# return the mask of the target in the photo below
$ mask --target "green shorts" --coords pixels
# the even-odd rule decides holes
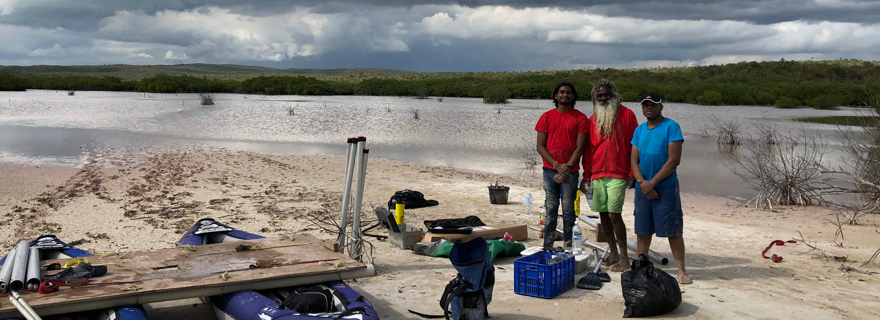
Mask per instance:
[[[592,181],[593,193],[593,197],[591,207],[592,211],[599,212],[622,213],[623,206],[625,198],[625,194],[627,182],[626,179],[616,179],[607,177],[594,180]]]

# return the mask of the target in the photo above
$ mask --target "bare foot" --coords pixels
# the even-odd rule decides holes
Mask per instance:
[[[630,270],[631,268],[628,258],[623,258],[611,268],[612,273],[613,272],[625,272]]]
[[[680,272],[677,279],[678,279],[679,284],[691,284],[692,282],[691,278],[687,274],[686,272]]]
[[[620,258],[619,254],[617,254],[609,253],[608,257],[604,260],[603,265],[606,266],[610,266],[616,263],[620,260]]]

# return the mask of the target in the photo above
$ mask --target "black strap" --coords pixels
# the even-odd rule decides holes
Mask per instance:
[[[449,282],[446,286],[440,300],[440,305],[444,313],[443,315],[430,315],[421,313],[408,309],[408,311],[424,318],[433,319],[438,319],[443,318],[450,320],[449,304],[450,304],[453,298],[464,292],[467,287],[467,283],[462,279],[460,274],[458,274],[455,279]]]
[[[419,316],[423,318],[430,319],[437,319],[446,318],[446,315],[433,315],[425,314],[408,309],[408,311]]]
[[[371,230],[377,227],[382,225],[382,223],[380,222],[376,224],[363,230],[362,231],[362,235],[367,236],[374,237],[381,241],[385,240],[389,237],[388,236],[380,235],[368,234],[367,231]]]
[[[363,230],[360,232],[365,232],[373,229],[378,227],[383,224],[380,222]]]
[[[349,308],[343,311],[338,315],[333,319],[340,319],[346,316],[358,313],[365,313],[366,309],[365,307],[358,307],[354,308]]]
[[[450,312],[449,311],[449,306],[453,298],[463,293],[467,287],[464,282],[460,282],[455,285],[449,293],[445,291],[440,301],[441,308],[443,309],[446,320],[451,320],[449,316]],[[448,287],[454,283],[450,282],[447,286],[447,291],[449,291]]]

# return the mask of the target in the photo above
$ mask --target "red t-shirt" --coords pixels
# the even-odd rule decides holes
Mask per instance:
[[[568,162],[570,158],[576,149],[577,137],[579,133],[589,133],[589,121],[585,114],[575,109],[565,113],[561,113],[555,108],[544,113],[540,118],[535,128],[536,131],[547,133],[548,137],[546,146],[552,157],[557,161],[563,163]],[[554,169],[553,163],[548,163],[545,159],[543,163],[546,168]],[[576,172],[580,169],[577,160],[571,171]]]
[[[582,161],[582,165],[585,169],[583,178],[594,180],[607,177],[618,179],[625,179],[632,176],[630,161],[632,147],[631,143],[635,131],[639,124],[634,112],[620,104],[617,113],[617,122],[614,126],[615,135],[609,138],[599,133],[594,115],[588,119],[591,131]]]

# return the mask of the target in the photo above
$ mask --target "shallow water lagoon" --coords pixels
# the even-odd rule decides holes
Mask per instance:
[[[550,100],[514,100],[504,105],[486,105],[479,99],[458,98],[418,99],[407,97],[323,96],[270,96],[227,94],[215,95],[215,106],[200,106],[197,94],[155,94],[112,92],[79,92],[69,97],[66,91],[33,91],[23,92],[0,92],[0,161],[69,164],[80,164],[84,156],[106,147],[122,148],[142,144],[193,144],[267,153],[344,155],[346,150],[345,138],[351,136],[366,136],[372,156],[433,165],[444,165],[463,169],[529,176],[539,174],[527,171],[521,154],[534,150],[534,125],[541,114],[554,107]],[[755,193],[727,167],[727,155],[719,151],[711,124],[712,116],[738,121],[745,133],[754,131],[753,122],[768,122],[780,132],[803,132],[821,136],[829,145],[826,163],[833,166],[842,165],[836,126],[796,122],[791,119],[812,116],[851,115],[858,111],[847,109],[840,111],[732,106],[715,107],[667,103],[663,114],[680,123],[686,139],[679,175],[684,192],[747,199]],[[640,122],[645,122],[637,103],[623,103],[634,110]],[[589,114],[592,110],[590,101],[581,101],[577,109]],[[706,131],[712,136],[707,139],[701,137]]]

